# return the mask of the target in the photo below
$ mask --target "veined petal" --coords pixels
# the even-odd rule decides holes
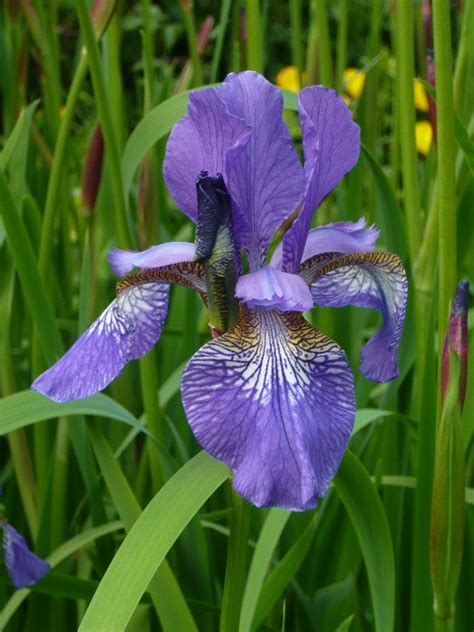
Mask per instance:
[[[319,254],[336,252],[345,254],[349,254],[359,252],[369,252],[373,249],[379,236],[379,232],[373,225],[366,229],[366,222],[363,217],[356,222],[341,222],[330,224],[315,228],[309,232],[305,245],[302,257],[302,261]],[[281,269],[282,264],[283,247],[280,243],[272,256],[271,265]]]
[[[185,371],[182,381],[182,394],[184,406],[190,425],[199,443],[213,456],[225,462],[234,472],[233,484],[237,492],[259,507],[275,506],[297,511],[313,508],[318,498],[324,495],[338,467],[351,433],[355,412],[353,377],[344,353],[335,343],[313,328],[297,312],[253,311],[243,307],[240,320],[236,327],[206,345],[193,356]]]
[[[61,402],[88,397],[103,389],[118,376],[128,362],[141,357],[150,351],[159,338],[168,311],[169,285],[154,282],[131,286],[120,293],[117,297],[59,361],[34,381],[31,387],[54,401]]]
[[[177,263],[182,262],[189,262],[194,260],[196,252],[195,244],[186,242],[171,242],[153,246],[141,252],[113,249],[109,252],[108,260],[112,270],[117,276],[124,276],[136,267],[139,268],[155,268]]]
[[[9,524],[0,524],[3,531],[3,551],[4,561],[10,578],[15,588],[20,589],[28,587],[40,581],[50,570],[50,565],[31,551],[28,547],[24,538]]]
[[[282,311],[307,311],[312,308],[313,302],[309,287],[299,275],[286,273],[267,265],[256,272],[239,277],[236,288],[236,296],[249,307],[273,308]]]
[[[349,305],[377,310],[382,313],[383,323],[381,328],[362,349],[360,370],[365,377],[376,382],[385,382],[398,377],[397,353],[403,330],[407,300],[407,282],[406,275],[402,262],[398,256],[384,252],[373,252],[341,256],[336,253],[314,257],[302,264],[301,275],[310,285],[314,303],[322,307],[343,307]]]
[[[176,204],[192,221],[196,222],[198,213],[196,190],[196,180],[201,171],[207,171],[212,177],[224,172],[227,152],[232,149],[235,156],[243,149],[248,141],[251,130],[245,121],[231,113],[218,95],[218,90],[210,88],[190,94],[188,115],[175,125],[168,140],[163,168],[163,174],[168,189]]]
[[[289,272],[297,272],[301,261],[314,211],[322,201],[334,188],[347,172],[351,170],[358,160],[360,149],[360,128],[353,122],[351,113],[340,96],[334,91],[318,86],[305,88],[299,95],[299,112],[303,139],[305,191],[301,210],[297,218],[284,237],[283,246],[283,269]]]
[[[280,91],[261,76],[254,72],[248,71],[237,75],[229,74],[218,93],[230,112],[237,117],[246,121],[252,131],[248,144],[237,154],[234,149],[227,154],[225,180],[232,202],[233,224],[238,247],[245,247],[249,256],[250,271],[256,271],[262,263],[271,238],[284,219],[294,211],[301,197],[304,183],[302,169],[288,130],[282,119],[283,103]]]

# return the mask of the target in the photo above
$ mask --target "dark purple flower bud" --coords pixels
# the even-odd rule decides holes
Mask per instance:
[[[457,355],[460,361],[460,366],[458,400],[462,410],[466,393],[467,373],[468,338],[467,329],[467,316],[469,283],[466,281],[461,281],[458,285],[455,297],[452,305],[447,334],[444,342],[442,364],[442,400],[444,401],[449,380],[450,374],[450,366],[449,349]]]
[[[100,185],[103,162],[104,150],[104,142],[100,124],[97,124],[90,143],[85,162],[82,183],[82,197],[85,208],[91,213],[94,209]]]
[[[41,580],[50,570],[50,565],[44,560],[39,557],[29,550],[24,538],[10,525],[5,523],[0,525],[3,530],[3,552],[5,565],[11,580],[16,589],[20,589],[28,587]]]
[[[429,119],[433,132],[433,140],[436,146],[437,134],[436,107],[433,99],[428,93],[428,115]],[[432,49],[428,49],[427,54],[426,66],[427,68],[427,80],[435,89],[435,75],[434,52]]]

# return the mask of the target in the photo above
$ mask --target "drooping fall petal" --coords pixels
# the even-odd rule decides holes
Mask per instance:
[[[355,412],[353,377],[344,353],[335,343],[313,328],[300,314],[242,309],[241,319],[235,328],[207,344],[192,357],[182,378],[183,403],[189,423],[198,441],[213,456],[225,462],[234,472],[233,484],[237,492],[259,507],[275,506],[300,511],[314,507],[318,498],[324,495],[338,467],[351,433]]]
[[[365,345],[361,351],[361,371],[364,376],[375,382],[385,382],[398,377],[397,353],[403,330],[407,299],[407,280],[403,265],[399,257],[390,253],[373,252],[341,256],[337,254],[317,256],[303,263],[301,275],[310,285],[315,305],[323,307],[343,307],[349,305],[377,310],[382,314],[383,320],[382,326]]]

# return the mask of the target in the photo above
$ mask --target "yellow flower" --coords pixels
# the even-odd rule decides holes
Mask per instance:
[[[300,91],[300,84],[297,67],[293,66],[289,66],[282,68],[278,73],[275,82],[278,87],[297,93]]]
[[[433,136],[433,131],[431,125],[429,121],[420,121],[416,123],[415,128],[416,148],[418,152],[424,156],[427,156],[430,150],[432,142]]]
[[[365,81],[365,73],[361,71],[354,68],[346,68],[343,73],[343,81],[346,91],[351,98],[356,99],[360,98],[362,93]]]
[[[422,112],[428,112],[429,107],[427,95],[423,85],[419,80],[415,79],[414,84],[414,100],[416,109]]]

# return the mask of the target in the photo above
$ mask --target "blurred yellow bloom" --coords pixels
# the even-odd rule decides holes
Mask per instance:
[[[414,100],[416,109],[422,112],[428,112],[429,107],[427,95],[423,85],[419,80],[415,79],[414,84]]]
[[[278,73],[275,82],[278,87],[297,93],[300,91],[300,84],[297,67],[293,66],[289,66],[282,68]]]
[[[419,153],[425,156],[427,156],[430,150],[433,138],[433,133],[431,125],[429,121],[418,121],[415,126],[415,130],[416,148]]]
[[[365,81],[365,73],[361,71],[354,68],[346,68],[343,73],[343,81],[345,89],[349,96],[353,99],[357,99],[361,96],[363,89]]]

